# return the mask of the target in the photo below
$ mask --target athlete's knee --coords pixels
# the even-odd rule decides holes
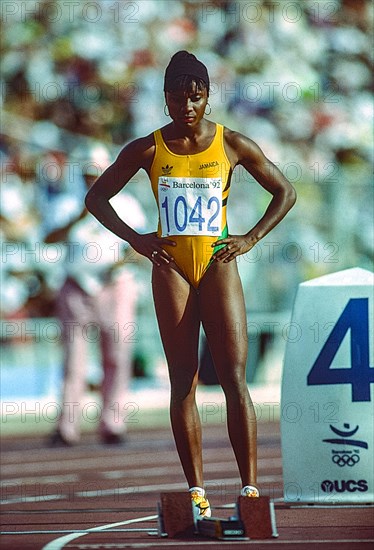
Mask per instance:
[[[171,382],[171,403],[176,405],[190,402],[194,402],[195,398],[197,384],[195,380],[186,381],[185,379],[181,379],[173,382]]]
[[[225,394],[231,396],[239,397],[248,393],[246,381],[245,370],[242,366],[238,366],[238,368],[233,369],[229,371],[226,371],[219,376],[219,381]]]

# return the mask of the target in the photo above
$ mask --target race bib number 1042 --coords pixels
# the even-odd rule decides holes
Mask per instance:
[[[161,176],[158,181],[158,197],[162,237],[177,235],[220,236],[222,223],[222,183],[221,178],[215,178],[167,177]]]

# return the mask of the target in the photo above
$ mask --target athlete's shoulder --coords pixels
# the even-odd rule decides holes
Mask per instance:
[[[119,164],[124,163],[128,164],[130,162],[144,168],[148,167],[153,158],[155,149],[155,144],[153,132],[145,136],[138,138],[130,142],[123,147],[119,154],[116,162]]]
[[[155,145],[154,140],[154,134],[153,132],[145,136],[141,137],[134,140],[130,142],[123,147],[122,151],[128,151],[134,153],[145,153]]]
[[[237,164],[244,158],[248,159],[252,157],[254,161],[259,155],[262,155],[262,152],[258,145],[250,138],[239,132],[230,129],[224,126],[224,138],[225,146],[235,155]]]
[[[243,144],[252,144],[256,145],[255,142],[248,137],[241,133],[237,131],[235,131],[225,126],[223,128],[223,132],[224,138],[228,145],[233,146],[239,146]]]

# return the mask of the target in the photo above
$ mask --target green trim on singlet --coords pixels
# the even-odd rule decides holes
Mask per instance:
[[[228,235],[228,226],[226,225],[223,230],[221,236],[217,239],[220,240],[226,238]],[[214,254],[221,249],[224,248],[225,244],[219,245],[219,244],[215,246],[212,253],[212,258]],[[213,261],[213,259],[211,259],[208,264],[206,270],[209,268]]]
[[[228,227],[226,224],[225,226],[220,237],[217,239],[220,240],[226,238],[228,235]],[[223,245],[216,245],[218,246],[214,247],[213,254],[217,252],[219,250],[225,246],[225,244],[221,244]]]

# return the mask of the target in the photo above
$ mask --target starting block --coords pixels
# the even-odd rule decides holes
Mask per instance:
[[[268,496],[261,496],[256,498],[238,497],[235,516],[227,519],[223,519],[215,517],[199,519],[197,517],[188,492],[166,492],[160,494],[160,501],[158,505],[158,533],[160,537],[181,538],[188,538],[194,535],[205,536],[225,541],[234,540],[266,539],[278,536],[275,519],[274,504]]]

